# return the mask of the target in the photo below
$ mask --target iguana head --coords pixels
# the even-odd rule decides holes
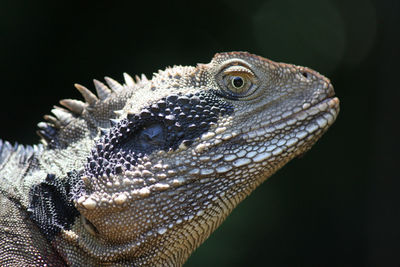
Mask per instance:
[[[109,88],[97,81],[95,83],[99,99],[84,87],[77,86],[87,101],[65,100],[61,103],[76,114],[68,123],[61,124],[57,133],[52,135],[44,131],[48,125],[42,125],[42,134],[47,140],[48,146],[78,154],[81,159],[68,165],[79,172],[79,182],[75,185],[73,201],[80,214],[79,218],[71,229],[64,231],[63,238],[69,240],[72,247],[79,248],[99,262],[120,262],[142,265],[180,265],[213,232],[239,202],[251,193],[257,186],[290,160],[308,150],[335,120],[339,110],[339,102],[328,79],[314,71],[307,68],[275,62],[245,52],[217,53],[209,64],[200,64],[195,67],[176,66],[156,73],[150,81],[144,78],[135,81],[126,74],[124,86],[107,77]],[[60,119],[50,118],[54,124],[60,124]]]

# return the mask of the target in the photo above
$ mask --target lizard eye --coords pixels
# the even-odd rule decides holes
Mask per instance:
[[[244,84],[243,78],[239,77],[241,76],[236,76],[237,77],[233,77],[231,80],[232,82],[232,86],[238,89],[240,89]]]
[[[220,74],[222,77],[222,90],[226,97],[233,99],[239,99],[243,100],[250,99],[249,97],[253,94],[256,88],[256,77],[252,71],[246,67],[239,65],[231,65],[223,70]]]
[[[233,73],[225,76],[225,84],[228,90],[235,95],[240,96],[246,95],[247,91],[249,90],[252,85],[252,81],[245,75],[241,73]]]

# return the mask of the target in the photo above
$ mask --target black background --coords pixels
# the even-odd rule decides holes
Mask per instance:
[[[336,122],[315,147],[302,158],[294,160],[259,188],[237,208],[221,227],[196,251],[185,266],[285,266],[289,265],[324,266],[398,266],[400,262],[400,183],[398,171],[399,159],[399,101],[400,1],[291,0],[251,1],[221,0],[212,2],[198,1],[141,1],[93,1],[2,1],[0,3],[0,136],[5,140],[27,144],[37,143],[36,125],[61,98],[81,98],[72,85],[76,82],[92,87],[91,80],[109,76],[121,81],[123,71],[134,75],[144,73],[150,77],[152,73],[171,64],[190,65],[209,62],[215,52],[239,50],[248,51],[278,61],[307,66],[317,70],[330,78],[341,101],[341,112]]]

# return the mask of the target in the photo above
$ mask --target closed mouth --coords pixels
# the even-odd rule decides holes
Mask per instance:
[[[309,122],[306,124],[311,124],[311,122],[315,122],[318,126],[319,129],[327,129],[335,120],[339,112],[339,99],[336,97],[328,97],[323,100],[313,105],[280,119],[273,122],[266,122],[261,124],[255,129],[250,130],[242,133],[242,138],[246,136],[251,139],[256,136],[265,136],[265,135],[273,132],[277,129],[283,129],[284,127],[293,125],[298,122],[307,120]]]

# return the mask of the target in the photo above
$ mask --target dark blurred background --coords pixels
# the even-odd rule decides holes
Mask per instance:
[[[278,61],[308,66],[331,78],[341,102],[341,112],[336,122],[315,147],[302,158],[294,160],[261,186],[236,209],[226,221],[192,256],[185,266],[400,266],[400,186],[399,103],[400,0],[375,1],[361,0],[302,0],[241,1],[233,0],[179,2],[171,1],[156,2],[152,1],[98,1],[93,3],[85,1],[16,1],[0,0],[0,137],[6,140],[28,144],[37,143],[36,125],[61,98],[81,98],[72,85],[77,82],[91,87],[92,78],[101,79],[106,75],[122,81],[122,72],[133,74],[144,73],[148,76],[159,69],[173,64],[190,65],[209,62],[214,53],[223,51],[244,50]]]

